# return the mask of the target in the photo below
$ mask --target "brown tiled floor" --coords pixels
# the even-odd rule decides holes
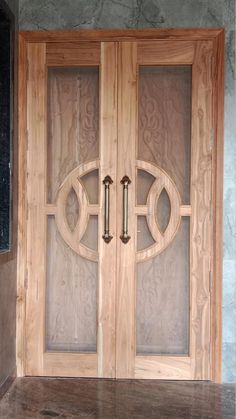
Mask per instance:
[[[57,418],[118,419],[128,419],[135,418],[139,419],[166,418],[235,418],[235,385],[218,385],[205,382],[169,382],[149,380],[136,380],[132,381],[127,380],[75,379],[18,378],[9,391],[0,402],[0,419],[14,418],[21,419],[32,418]]]

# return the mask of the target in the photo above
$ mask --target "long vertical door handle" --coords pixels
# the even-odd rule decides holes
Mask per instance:
[[[113,236],[111,236],[109,231],[110,217],[110,186],[113,182],[110,176],[108,175],[104,178],[103,183],[105,187],[105,194],[104,192],[105,201],[104,206],[105,204],[104,215],[104,233],[102,237],[106,243],[108,243],[112,240]]]
[[[124,176],[121,181],[121,183],[123,186],[123,218],[122,233],[120,237],[121,241],[126,244],[130,239],[130,237],[128,234],[128,186],[131,182],[131,181],[128,176]]]

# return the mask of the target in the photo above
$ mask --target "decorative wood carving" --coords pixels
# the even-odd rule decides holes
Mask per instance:
[[[86,258],[94,261],[98,261],[98,252],[93,250],[81,243],[81,240],[87,228],[89,219],[89,215],[100,215],[100,209],[99,205],[89,204],[86,191],[79,179],[85,174],[99,167],[99,160],[84,164],[81,165],[72,171],[65,179],[58,191],[56,200],[56,204],[54,208],[55,218],[58,229],[65,242],[77,253]],[[71,227],[68,222],[68,218],[66,212],[68,197],[71,193],[71,189],[73,189],[78,201],[79,211],[78,218],[74,228],[71,231]]]

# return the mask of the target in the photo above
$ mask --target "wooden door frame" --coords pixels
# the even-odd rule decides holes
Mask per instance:
[[[138,30],[134,29],[118,30],[89,30],[67,31],[62,30],[52,31],[25,31],[19,33],[19,73],[18,106],[19,128],[18,161],[19,175],[18,186],[19,191],[18,206],[18,261],[17,310],[17,337],[16,342],[17,376],[25,376],[25,318],[27,279],[26,237],[27,217],[27,198],[25,192],[27,177],[26,157],[27,151],[26,99],[27,66],[26,51],[28,43],[40,42],[53,43],[67,42],[72,43],[78,42],[121,41],[152,40],[187,41],[212,40],[214,45],[215,57],[216,64],[214,68],[215,73],[213,91],[213,116],[214,120],[213,151],[213,236],[212,244],[213,252],[212,270],[211,315],[211,381],[220,383],[222,379],[222,275],[223,203],[223,150],[224,108],[224,29],[144,29]]]

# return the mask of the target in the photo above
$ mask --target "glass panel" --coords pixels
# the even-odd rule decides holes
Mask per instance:
[[[63,240],[60,235],[56,226],[54,217],[50,216],[48,220],[47,264],[46,308],[46,350],[61,351],[71,351],[96,352],[97,295],[97,263],[83,258],[71,250]]]
[[[14,40],[13,31],[13,19],[9,14],[5,9],[1,10],[0,21],[0,104],[0,253],[11,250],[12,240],[12,168],[12,151],[13,119],[13,81],[14,71],[13,64],[14,46],[12,41]]]
[[[164,187],[159,197],[157,204],[157,222],[160,229],[162,233],[164,233],[169,223],[171,212],[171,206],[169,197]]]
[[[98,250],[98,217],[95,215],[90,215],[88,225],[81,242],[83,244],[89,248],[96,251]]]
[[[89,202],[91,204],[98,204],[98,187],[99,175],[98,170],[94,170],[81,177],[80,180],[83,185],[84,186],[88,196]]]
[[[82,163],[98,158],[99,154],[99,76],[98,67],[75,67],[71,68],[49,68],[48,77],[48,202],[54,202],[58,188],[70,171]]]
[[[75,228],[78,220],[79,214],[79,205],[77,196],[73,188],[72,187],[67,197],[65,211],[67,222],[72,232]]]
[[[137,169],[137,205],[144,205],[147,203],[147,199],[149,191],[152,185],[156,178],[147,172],[142,170]]]
[[[138,158],[144,160],[152,162],[162,168],[169,174],[176,185],[182,198],[183,203],[189,204],[190,198],[190,165],[191,131],[191,66],[141,66],[139,72],[139,129]]]
[[[181,223],[179,230],[173,241],[163,252],[149,260],[142,262],[137,265],[137,348],[137,353],[142,354],[162,354],[166,355],[183,354],[188,354],[189,350],[189,246],[189,217],[183,217]]]
[[[153,239],[151,234],[147,223],[146,216],[138,216],[137,219],[137,250],[140,251],[150,246],[156,242]]]

